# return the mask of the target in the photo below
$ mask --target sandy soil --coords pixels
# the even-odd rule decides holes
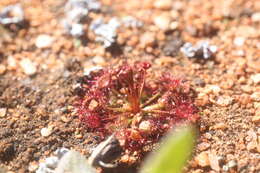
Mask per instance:
[[[84,39],[80,40],[65,34],[61,22],[65,18],[64,9],[65,0],[35,0],[31,1],[23,0],[1,0],[0,9],[8,5],[20,2],[25,12],[25,17],[28,23],[23,29],[11,31],[0,25],[0,164],[10,172],[34,172],[40,160],[50,155],[59,147],[65,147],[77,150],[88,156],[91,148],[97,144],[99,139],[81,126],[76,114],[73,113],[73,105],[75,97],[74,88],[83,71],[91,67],[112,65],[123,60],[133,61],[139,60],[152,62],[154,71],[165,70],[177,76],[181,76],[190,82],[197,95],[196,103],[200,110],[201,119],[198,125],[200,133],[196,150],[192,159],[187,167],[185,172],[260,172],[260,85],[260,3],[256,0],[221,0],[217,1],[203,0],[185,0],[181,1],[161,0],[131,0],[126,3],[122,0],[101,0],[102,6],[100,13],[92,12],[88,14],[88,20],[84,23],[85,31]],[[106,49],[99,43],[95,42],[95,34],[88,29],[91,22],[101,16],[106,20],[116,17],[120,19],[125,16],[133,16],[144,24],[140,27],[130,27],[122,26],[117,31],[117,44],[112,48]],[[209,59],[197,58],[187,58],[180,52],[180,48],[183,43],[190,42],[194,44],[202,40],[207,40],[218,48],[215,56]],[[40,34],[46,34],[54,40],[44,48],[39,48],[35,43]],[[42,128],[47,128],[49,134],[45,135],[41,134]],[[114,172],[126,172],[121,169]],[[137,171],[125,168],[130,172]],[[25,58],[27,63],[23,65]]]

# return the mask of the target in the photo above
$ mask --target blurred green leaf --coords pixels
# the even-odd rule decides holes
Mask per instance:
[[[196,136],[196,132],[195,128],[190,125],[183,125],[175,130],[171,133],[163,140],[161,148],[155,153],[151,154],[151,155],[145,163],[141,170],[141,173],[181,173],[187,161],[191,155],[195,142]]]

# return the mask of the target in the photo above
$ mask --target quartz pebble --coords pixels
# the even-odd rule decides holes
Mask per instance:
[[[199,166],[204,167],[211,165],[210,164],[208,154],[207,152],[204,152],[200,153],[200,154],[196,156],[195,160]]]
[[[92,60],[95,64],[100,65],[104,65],[106,62],[104,58],[105,57],[99,56],[95,56],[95,58],[94,56]]]
[[[6,66],[1,64],[0,65],[0,75],[5,73],[6,69]]]
[[[259,102],[260,100],[260,91],[259,92],[255,92],[249,97],[254,101],[255,101]]]
[[[156,16],[154,19],[154,24],[160,29],[164,30],[168,30],[170,27],[171,20],[170,16],[163,14],[162,15]]]
[[[52,127],[47,127],[49,128],[42,128],[41,131],[41,135],[44,137],[50,136],[52,132]]]
[[[256,74],[251,76],[251,80],[256,84],[259,84],[260,82],[260,73],[258,73]]]
[[[260,123],[260,115],[255,115],[254,117],[253,115],[252,121],[255,123]]]
[[[227,166],[230,168],[236,168],[237,166],[237,161],[233,160],[232,160],[228,162]]]
[[[171,9],[173,3],[172,0],[156,0],[153,5],[155,8],[162,10],[167,10]]]
[[[152,127],[151,122],[147,121],[142,121],[139,126],[139,129],[143,132],[148,132],[152,130],[151,127]]]
[[[219,161],[219,157],[217,155],[213,153],[210,153],[208,154],[210,166],[213,170],[218,171],[220,171]]]
[[[20,65],[22,68],[23,72],[27,75],[34,75],[37,71],[37,69],[35,65],[30,59],[26,58],[25,58],[20,61]]]
[[[199,149],[197,150],[203,151],[209,148],[210,147],[210,143],[205,142],[201,142],[203,143],[198,144],[197,148]]]
[[[7,110],[6,108],[0,108],[0,117],[2,118],[6,116]]]
[[[260,12],[258,12],[254,13],[251,17],[252,21],[255,22],[260,22]]]
[[[233,98],[229,96],[222,96],[218,97],[218,98],[216,102],[217,105],[225,107],[229,105],[233,102]]]
[[[8,68],[8,69],[12,70],[16,69],[17,65],[17,60],[12,56],[8,56],[7,60]]]
[[[31,172],[35,172],[36,170],[39,166],[37,163],[38,162],[32,161],[34,162],[30,162],[28,168],[29,171]]]
[[[233,42],[236,46],[243,46],[245,41],[245,38],[241,37],[236,37]]]
[[[50,36],[45,34],[41,34],[43,35],[39,35],[36,39],[35,44],[37,48],[47,48],[51,46],[54,40],[53,37]]]
[[[145,32],[141,37],[141,40],[140,38],[142,48],[148,47],[153,45],[155,42],[155,35],[153,33],[149,32]]]
[[[221,122],[222,123],[219,123],[213,126],[213,129],[218,130],[223,130],[227,128],[227,125],[225,123]]]

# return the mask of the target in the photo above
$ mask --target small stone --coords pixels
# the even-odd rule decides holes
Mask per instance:
[[[251,76],[251,81],[252,79],[255,84],[259,84],[260,82],[260,73],[256,74]]]
[[[236,168],[237,166],[237,162],[234,160],[232,160],[228,162],[227,166],[230,168]]]
[[[259,92],[255,92],[249,97],[254,101],[255,101],[259,102],[260,100],[260,91]]]
[[[205,142],[201,142],[203,143],[198,144],[197,149],[201,151],[207,150],[210,146],[210,143]]]
[[[52,132],[52,127],[47,127],[49,128],[42,128],[41,131],[41,135],[45,137],[50,136]]]
[[[247,148],[248,151],[255,151],[256,148],[257,150],[257,141],[252,141],[248,143],[246,148]]]
[[[255,115],[254,117],[253,115],[252,121],[255,123],[260,123],[260,115]]]
[[[143,132],[150,132],[152,130],[152,126],[150,121],[142,121],[139,126],[139,130]]]
[[[149,32],[144,32],[146,33],[142,34],[141,39],[140,38],[142,48],[148,47],[149,46],[153,46],[155,42],[155,35],[153,33]]]
[[[252,91],[252,87],[248,85],[242,85],[241,88],[244,92],[249,93],[253,92]]]
[[[1,64],[0,65],[0,75],[5,73],[6,69],[6,66]]]
[[[227,128],[227,125],[226,124],[221,122],[222,123],[219,123],[213,126],[213,129],[217,130],[220,129],[218,130],[223,130]]]
[[[205,133],[205,138],[209,140],[213,137],[212,136],[211,133],[207,133],[209,132]]]
[[[82,134],[79,134],[75,135],[75,138],[78,139],[82,139],[83,137],[83,135]]]
[[[54,38],[48,35],[44,34],[40,35],[36,38],[35,44],[37,48],[47,48],[51,47],[52,44],[54,40]]]
[[[70,121],[70,119],[65,116],[61,116],[61,121],[66,123]]]
[[[31,172],[35,172],[36,170],[39,166],[37,163],[38,162],[32,161],[34,162],[30,162],[28,168],[29,171]]]
[[[246,105],[251,102],[251,97],[247,94],[242,94],[238,96],[238,100],[242,105]]]
[[[199,166],[204,167],[211,165],[210,164],[208,154],[207,152],[204,152],[200,153],[200,154],[196,156],[195,160]]]
[[[218,97],[218,98],[216,102],[217,105],[225,107],[229,105],[233,102],[233,98],[229,96],[222,96]]]
[[[251,17],[252,21],[255,22],[260,22],[260,12],[258,12],[254,13]]]
[[[17,65],[17,60],[12,56],[8,56],[7,60],[8,68],[8,69],[12,70],[16,69]]]
[[[222,169],[223,169],[223,171],[227,172],[229,169],[227,165],[224,165]]]
[[[160,29],[164,30],[168,30],[170,27],[171,20],[170,16],[169,16],[166,14],[161,14],[163,15],[156,16],[154,19],[154,24]]]
[[[175,21],[173,21],[172,23],[171,21],[170,28],[172,30],[176,30],[179,26],[179,22]]]
[[[239,46],[243,46],[244,45],[245,39],[244,37],[236,37],[233,42],[235,44],[233,45]]]
[[[89,104],[88,108],[91,110],[94,110],[98,105],[99,104],[96,100],[92,99]]]
[[[219,157],[216,155],[212,153],[210,153],[208,154],[210,166],[213,170],[218,171],[220,171],[219,161]]]
[[[73,37],[78,38],[82,37],[83,36],[85,32],[84,33],[84,28],[83,24],[73,23],[72,25],[71,23],[70,33]]]
[[[92,60],[95,64],[100,65],[104,65],[106,62],[104,58],[105,57],[99,56],[95,56],[95,58],[94,56]]]
[[[20,66],[22,67],[23,72],[27,75],[34,75],[37,71],[37,69],[35,65],[30,59],[26,58],[24,60],[23,58],[20,62]]]
[[[7,110],[6,108],[0,108],[0,117],[2,118],[6,116]]]
[[[173,3],[172,0],[156,0],[153,5],[155,8],[162,10],[167,10],[171,9]]]
[[[235,55],[238,56],[244,57],[245,55],[245,51],[243,50],[237,50],[236,52],[235,50]]]

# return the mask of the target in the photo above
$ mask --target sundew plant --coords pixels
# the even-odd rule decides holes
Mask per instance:
[[[173,76],[169,73],[151,72],[151,64],[146,62],[136,62],[132,64],[125,63],[114,67],[110,67],[92,71],[87,75],[81,78],[81,86],[77,90],[78,97],[76,101],[75,107],[81,121],[88,130],[95,133],[103,138],[109,135],[114,134],[119,141],[121,146],[125,151],[130,153],[137,152],[141,153],[144,146],[156,143],[163,135],[177,124],[185,121],[194,122],[198,119],[197,109],[194,105],[189,86],[184,80]]]

